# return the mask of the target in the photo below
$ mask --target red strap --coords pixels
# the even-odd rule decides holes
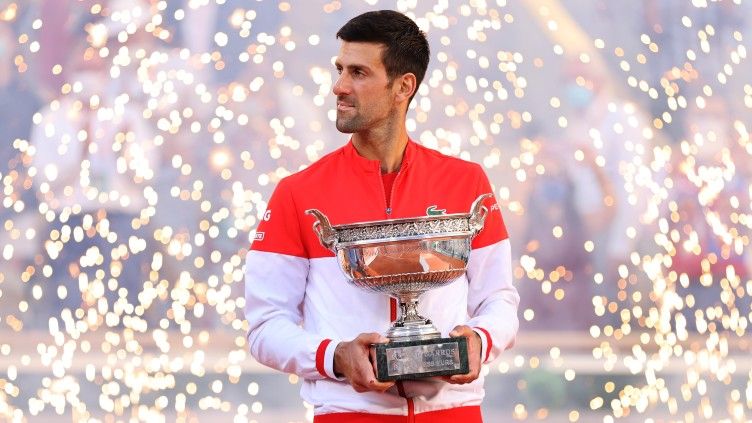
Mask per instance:
[[[414,405],[413,398],[407,397],[404,389],[404,385],[402,381],[397,381],[396,384],[400,396],[406,399],[407,403],[407,418],[406,423],[415,423],[415,418]]]
[[[465,407],[459,407],[450,409],[440,410],[415,414],[415,423],[482,423],[483,420],[480,406],[467,406]]]
[[[328,346],[332,339],[324,339],[320,344],[317,350],[316,355],[316,368],[319,373],[323,376],[328,378],[329,377],[326,373],[324,369],[325,368],[324,363],[324,359],[326,350]]]
[[[332,413],[328,414],[318,415],[314,416],[314,423],[406,423],[406,416],[396,415],[370,414],[364,413]]]
[[[485,362],[489,359],[491,349],[493,345],[492,339],[488,331],[483,328],[479,327],[474,327],[477,329],[481,331],[485,334],[487,341],[487,345],[485,357],[484,356],[483,362]]]
[[[482,423],[482,416],[480,406],[467,406],[414,414],[415,423]],[[362,413],[332,413],[314,416],[314,423],[405,423],[409,421],[409,416]]]

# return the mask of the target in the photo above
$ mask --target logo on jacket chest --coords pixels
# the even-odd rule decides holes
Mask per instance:
[[[429,216],[435,216],[442,215],[446,214],[446,209],[438,209],[438,205],[430,205],[426,210],[426,215]]]

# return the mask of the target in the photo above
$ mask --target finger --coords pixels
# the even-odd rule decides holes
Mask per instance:
[[[372,371],[370,376],[363,374],[359,374],[359,380],[352,385],[354,386],[356,385],[365,389],[365,390],[369,390],[382,392],[387,390],[394,385],[394,381],[379,381],[374,377]]]
[[[480,372],[478,368],[472,365],[471,364],[469,371],[467,372],[469,373],[452,375],[451,377],[455,379],[456,380],[463,380],[466,382],[471,382],[478,378],[480,376]]]
[[[368,389],[372,389],[372,385],[373,386],[378,383],[374,371],[372,363],[369,360],[364,361],[359,361],[357,371],[357,377],[360,383],[367,387]]]
[[[389,339],[382,335],[378,333],[367,333],[359,336],[360,342],[363,344],[381,343],[385,343],[389,342]]]
[[[473,381],[476,379],[468,375],[454,375],[450,377],[449,383],[458,384],[465,384]]]
[[[351,384],[354,390],[359,393],[363,393],[368,391],[368,389],[367,387],[360,384],[356,384],[355,383]]]
[[[377,380],[374,379],[369,385],[370,389],[376,391],[383,392],[387,390],[392,387],[395,383],[394,381],[389,381],[381,382]]]
[[[457,325],[449,334],[450,337],[455,337],[468,336],[468,333],[473,330],[471,329],[467,326],[463,325]]]
[[[456,384],[455,383],[451,376],[441,376],[440,379],[445,382],[452,384]]]
[[[466,374],[461,374],[442,376],[441,379],[448,383],[453,384],[463,384],[474,381],[477,377],[477,375],[474,375],[472,371]]]

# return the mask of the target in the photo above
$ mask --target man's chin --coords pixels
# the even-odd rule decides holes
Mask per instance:
[[[338,119],[335,123],[336,129],[342,133],[351,134],[357,131],[357,126],[353,125],[348,122],[340,122]]]

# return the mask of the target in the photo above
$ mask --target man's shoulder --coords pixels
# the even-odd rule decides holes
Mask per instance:
[[[416,151],[415,160],[420,162],[431,168],[439,168],[447,169],[453,172],[462,172],[469,174],[483,173],[482,167],[478,163],[454,156],[449,155],[437,150],[415,142]]]
[[[305,189],[312,184],[317,184],[326,179],[332,177],[332,173],[344,156],[344,147],[340,147],[325,155],[304,168],[281,179],[278,185],[283,185],[288,189],[296,190],[299,189]]]

